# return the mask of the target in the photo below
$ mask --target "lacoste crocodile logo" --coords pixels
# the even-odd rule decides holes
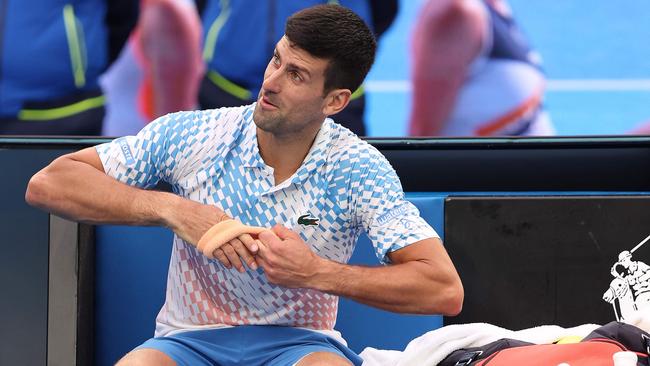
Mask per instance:
[[[319,225],[319,218],[314,217],[310,214],[307,214],[300,216],[297,221],[298,224],[305,226],[315,226]]]

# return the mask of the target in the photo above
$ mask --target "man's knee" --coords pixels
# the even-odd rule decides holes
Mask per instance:
[[[299,361],[295,366],[352,366],[351,362],[345,358],[335,353],[331,352],[315,352],[306,356]]]
[[[163,352],[153,349],[142,348],[130,352],[121,359],[115,366],[176,366],[176,363],[168,356]]]

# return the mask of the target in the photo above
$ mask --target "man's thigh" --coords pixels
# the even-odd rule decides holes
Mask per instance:
[[[175,362],[163,352],[153,349],[147,349],[141,348],[133,351],[124,356],[115,366],[176,366]],[[323,351],[311,353],[299,360],[295,365],[298,366],[351,366],[352,364],[349,360],[335,353]]]
[[[325,364],[330,365],[361,365],[361,358],[342,344],[320,333],[309,330],[277,326],[238,326],[236,327],[208,330],[187,331],[163,337],[149,339],[123,360],[134,363],[117,364],[118,366],[149,365],[150,363],[135,363],[141,360],[148,361],[153,357],[159,357],[163,362],[153,364],[181,366],[219,365],[226,366],[253,365],[282,366],[305,365],[309,366]],[[159,353],[139,352],[154,349]]]
[[[267,366],[346,366],[361,365],[362,361],[360,357],[350,351],[341,352],[341,350],[334,347],[313,344],[310,345],[291,347],[278,351],[274,357],[267,361],[263,362],[256,362]],[[257,363],[252,361],[250,364]]]
[[[161,351],[153,349],[140,348],[130,352],[121,359],[115,366],[176,366],[176,363],[171,358]]]
[[[351,366],[352,364],[349,360],[337,354],[330,352],[315,352],[306,356],[299,361],[295,366]]]

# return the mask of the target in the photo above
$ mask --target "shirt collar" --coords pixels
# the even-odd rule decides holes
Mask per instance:
[[[252,113],[246,120],[245,123],[244,136],[242,142],[242,146],[244,146],[242,156],[242,165],[245,167],[264,167],[265,165],[260,153],[257,139],[256,126],[253,120]]]
[[[305,181],[310,175],[327,162],[333,146],[335,142],[338,138],[339,132],[335,124],[331,119],[327,118],[323,123],[305,159],[294,175],[290,179],[292,183],[299,184]]]
[[[292,183],[297,184],[304,182],[309,176],[326,162],[330,154],[331,149],[339,135],[339,131],[334,123],[331,119],[327,118],[323,123],[305,159],[294,175],[288,180]],[[247,120],[242,142],[245,147],[242,154],[242,166],[252,168],[262,168],[266,166],[259,151],[256,127],[252,119],[252,114]]]

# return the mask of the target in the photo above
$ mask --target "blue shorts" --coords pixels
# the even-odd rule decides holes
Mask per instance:
[[[329,352],[337,354],[351,361],[355,365],[362,365],[362,360],[359,356],[342,344],[320,333],[309,330],[277,326],[236,326],[236,327],[208,330],[188,331],[165,337],[159,337],[150,339],[138,347],[155,349],[161,351],[173,359],[180,366],[190,366],[200,365],[213,366],[248,365],[289,366],[293,365],[309,354],[315,352]]]

